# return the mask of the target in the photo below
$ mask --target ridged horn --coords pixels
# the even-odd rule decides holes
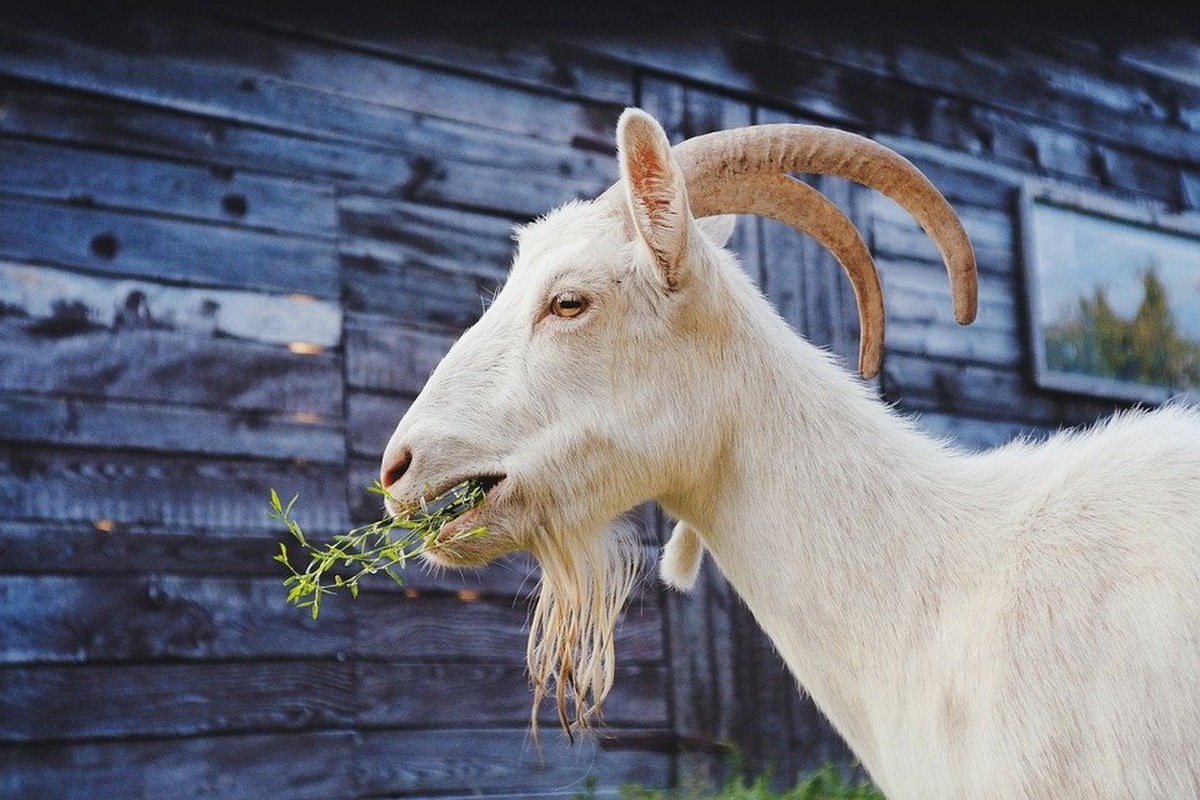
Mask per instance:
[[[698,173],[685,173],[692,214],[698,218],[723,214],[752,214],[777,220],[809,235],[828,249],[840,263],[850,279],[856,298],[860,322],[859,372],[866,378],[873,378],[880,368],[884,334],[884,312],[882,291],[878,274],[868,247],[853,224],[834,203],[812,187],[785,174],[733,174],[722,181],[709,183]]]
[[[964,325],[974,320],[977,310],[977,278],[974,251],[959,219],[939,190],[908,159],[871,139],[845,131],[818,126],[782,123],[746,127],[697,136],[671,148],[688,179],[689,197],[698,198],[719,193],[721,184],[743,175],[775,175],[797,172],[826,174],[848,179],[879,191],[906,208],[936,244],[948,272],[952,291],[956,321]]]

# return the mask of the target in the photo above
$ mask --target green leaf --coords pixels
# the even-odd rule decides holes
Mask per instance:
[[[328,543],[320,546],[308,541],[299,524],[291,515],[298,494],[284,506],[275,489],[271,490],[272,517],[280,520],[307,554],[308,562],[302,574],[292,566],[286,545],[280,541],[275,560],[286,565],[293,574],[283,582],[288,589],[287,601],[301,608],[309,608],[314,619],[318,616],[321,596],[347,587],[353,598],[359,595],[359,579],[383,571],[398,585],[404,586],[402,578],[392,567],[404,567],[407,559],[440,546],[436,539],[438,532],[445,523],[484,502],[486,494],[480,484],[467,482],[453,488],[439,497],[432,497],[432,491],[427,487],[427,495],[406,513],[387,518],[334,535]],[[463,538],[484,534],[484,528],[476,527],[459,535]],[[369,490],[386,495],[384,487],[377,481]]]

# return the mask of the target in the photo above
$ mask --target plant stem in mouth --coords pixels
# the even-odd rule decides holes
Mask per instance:
[[[394,516],[335,535],[329,543],[322,545],[310,542],[292,514],[297,495],[284,505],[275,489],[271,490],[269,516],[283,523],[309,559],[303,570],[293,564],[285,542],[278,542],[279,552],[272,558],[287,567],[290,574],[283,582],[288,591],[287,602],[301,608],[309,608],[314,619],[318,616],[322,597],[344,587],[357,598],[360,578],[382,571],[400,586],[404,583],[396,568],[402,568],[408,559],[451,542],[484,534],[484,527],[475,527],[459,533],[444,541],[438,541],[437,535],[442,526],[482,504],[495,480],[469,479],[430,499],[423,498]],[[377,482],[369,490],[390,498],[385,488]]]

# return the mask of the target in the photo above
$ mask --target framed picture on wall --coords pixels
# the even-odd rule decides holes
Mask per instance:
[[[1200,399],[1200,216],[1170,215],[1156,209],[1050,185],[1031,183],[1022,188],[1020,207],[1024,273],[1034,377],[1039,386],[1115,399],[1160,403],[1175,398]]]

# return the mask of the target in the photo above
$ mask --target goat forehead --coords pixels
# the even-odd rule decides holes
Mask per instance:
[[[620,219],[608,209],[595,203],[585,202],[572,202],[558,208],[517,231],[517,255],[513,266],[512,277],[523,276],[527,273],[541,273],[565,264],[595,261],[600,254],[607,254],[609,258],[626,243]]]

